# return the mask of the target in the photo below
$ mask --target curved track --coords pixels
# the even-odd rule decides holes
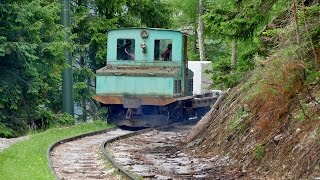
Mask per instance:
[[[191,129],[191,125],[183,125],[168,126],[154,129],[151,128],[138,131],[127,131],[119,129],[112,129],[85,134],[60,141],[51,146],[48,152],[50,166],[55,174],[57,179],[105,179],[111,180],[116,179],[141,179],[141,178],[148,179],[241,179],[244,174],[227,168],[230,162],[228,158],[220,156],[209,157],[195,157],[184,151],[181,145],[181,138]],[[107,158],[122,174],[114,173],[114,169],[106,168],[103,156]]]
[[[176,125],[153,129],[148,129],[148,131],[127,135],[123,138],[122,137],[113,139],[107,142],[103,145],[109,152],[109,157],[108,157],[117,168],[122,172],[130,175],[131,179],[197,179],[201,180],[206,179],[224,179],[228,180],[241,179],[242,174],[227,168],[230,164],[230,160],[228,157],[218,156],[209,156],[203,157],[199,156],[195,156],[184,150],[181,140],[192,127],[192,125],[174,124]]]
[[[111,179],[120,179],[120,176],[115,176],[112,170],[108,170],[105,166],[105,160],[103,159],[99,150],[100,145],[105,141],[123,135],[132,133],[131,131],[127,131],[118,129],[112,129],[110,130],[102,131],[88,134],[68,139],[63,140],[58,142],[51,147],[49,151],[49,159],[52,169],[55,173],[57,179]]]

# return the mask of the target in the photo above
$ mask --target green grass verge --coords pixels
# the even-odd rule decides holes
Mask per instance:
[[[84,133],[93,131],[100,130],[113,127],[103,122],[95,122],[93,123],[85,123],[77,125],[71,127],[59,128],[53,128],[41,133],[34,134],[30,135],[30,138],[26,140],[13,145],[9,148],[1,152],[0,153],[0,179],[21,180],[34,180],[55,179],[55,178],[48,165],[47,155],[47,151],[50,145],[57,141],[61,139],[78,135]]]

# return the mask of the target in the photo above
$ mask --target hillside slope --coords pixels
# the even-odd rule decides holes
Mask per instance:
[[[305,72],[305,64],[299,61],[277,55],[265,59],[262,63],[258,63],[257,67],[245,81],[236,87],[230,90],[217,110],[209,112],[205,118],[209,118],[209,124],[205,126],[201,126],[198,135],[185,146],[201,155],[225,155],[230,157],[233,161],[233,166],[243,172],[254,172],[257,176],[269,179],[276,179],[280,178],[289,179],[300,179],[320,177],[320,77],[317,71],[309,73]]]

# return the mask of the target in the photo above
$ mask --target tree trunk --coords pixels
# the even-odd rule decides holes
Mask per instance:
[[[200,57],[200,61],[205,61],[205,56],[204,39],[204,24],[202,18],[203,13],[204,15],[204,5],[203,0],[199,0],[199,9],[198,26],[198,30],[197,28],[198,34],[199,51]]]
[[[82,121],[85,122],[86,122],[87,116],[87,106],[86,108],[87,101],[85,96],[84,95],[81,101],[82,117]],[[85,68],[85,60],[82,54],[80,56],[80,60],[79,64],[81,69]],[[79,80],[85,82],[86,82],[86,77],[84,77]],[[80,44],[83,44],[82,40],[80,40]]]
[[[195,139],[205,128],[209,126],[211,121],[212,121],[212,117],[215,116],[213,115],[220,112],[218,110],[220,105],[223,100],[227,95],[229,91],[229,88],[226,92],[222,92],[217,100],[209,112],[207,112],[203,118],[190,130],[186,136],[186,138],[182,141],[185,143],[189,143]]]
[[[87,101],[85,96],[83,95],[82,99],[81,100],[82,119],[83,122],[86,122],[87,118]],[[79,51],[80,58],[79,59],[80,70],[85,68],[86,66],[85,57],[84,57],[87,52],[85,51]],[[79,43],[80,47],[85,45],[85,41],[83,36],[82,38],[80,35]],[[82,0],[78,0],[78,6],[86,6],[86,2]],[[87,77],[80,75],[80,79],[79,77],[80,82],[84,82],[89,83],[86,80]],[[79,32],[84,31],[80,26],[79,28]]]
[[[232,68],[236,68],[237,60],[237,43],[235,39],[233,40],[232,41],[232,45],[231,43],[232,48],[231,61],[231,66]]]
[[[311,37],[310,32],[308,28],[306,13],[305,8],[304,1],[302,1],[302,9],[304,21],[305,28],[307,35],[308,38],[310,42],[314,57],[314,61],[315,69],[318,70],[319,70],[318,57],[316,49]]]
[[[294,0],[293,5],[293,14],[295,23],[296,33],[296,41],[297,45],[300,45],[300,34],[299,30],[298,17],[298,7],[297,0]]]

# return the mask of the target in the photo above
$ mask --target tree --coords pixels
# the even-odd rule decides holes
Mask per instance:
[[[59,22],[60,4],[56,2],[35,0],[31,1],[25,0],[17,1],[5,0],[0,2],[0,85],[0,126],[8,132],[4,134],[0,131],[0,136],[15,136],[23,133],[31,127],[44,128],[49,126],[54,122],[53,112],[60,110],[61,104],[60,100],[61,94],[59,90],[62,70],[65,66],[63,55],[63,50],[67,45],[62,41],[64,32]]]
[[[188,33],[188,59],[193,60],[198,60],[196,59],[204,60],[206,59],[205,50],[205,43],[204,45],[205,38],[204,34],[205,30],[205,25],[204,27],[202,15],[204,14],[205,10],[205,5],[207,1],[201,0],[189,0],[187,1],[183,0],[171,1],[167,1],[170,6],[172,12],[173,20],[173,26],[170,28],[179,29]]]
[[[230,44],[228,50],[231,55],[224,57],[220,62],[216,62],[213,72],[216,73],[213,77],[215,84],[222,85],[222,88],[231,87],[237,84],[241,78],[238,78],[246,71],[254,67],[253,57],[258,53],[261,53],[260,46],[261,48],[260,35],[272,17],[272,14],[276,11],[283,12],[286,8],[288,2],[284,0],[268,0],[264,1],[256,0],[242,0],[238,1],[224,0],[217,0],[209,2],[206,14],[203,16],[209,33],[213,36],[222,39],[223,42]],[[231,62],[226,63],[226,58],[231,59]],[[281,8],[277,8],[279,5]]]
[[[205,61],[205,55],[204,38],[204,24],[202,18],[202,17],[204,13],[204,0],[199,0],[199,4],[198,9],[200,10],[198,10],[199,12],[197,33],[198,33],[199,52],[200,56],[200,61]]]
[[[96,117],[97,106],[91,98],[95,92],[95,83],[94,79],[95,75],[95,71],[105,65],[107,36],[106,35],[108,30],[116,28],[125,27],[143,26],[150,27],[164,28],[170,25],[169,15],[169,10],[165,4],[159,1],[155,0],[150,1],[146,0],[137,1],[133,0],[127,1],[110,1],[107,3],[101,0],[91,1],[93,0],[74,0],[72,3],[73,6],[72,11],[73,22],[72,27],[72,38],[74,42],[74,51],[73,55],[75,64],[74,71],[75,93],[75,100],[82,110],[81,120],[86,121],[90,117]]]

